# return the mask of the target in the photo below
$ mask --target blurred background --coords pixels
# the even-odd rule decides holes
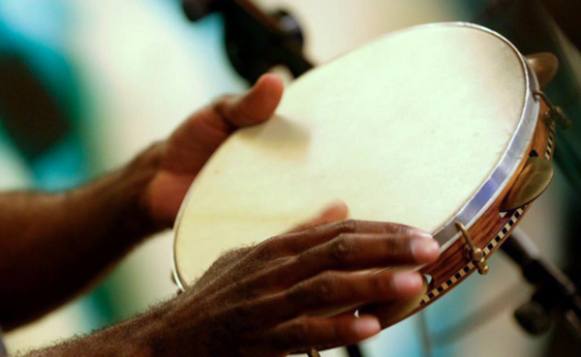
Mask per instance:
[[[69,188],[124,164],[152,141],[163,138],[191,112],[223,93],[239,92],[247,88],[249,74],[231,64],[224,39],[224,17],[215,12],[193,23],[187,20],[179,0],[0,0],[0,190],[28,189],[59,190]],[[581,10],[575,1],[427,0],[258,0],[253,2],[268,12],[284,9],[293,14],[303,30],[306,55],[318,65],[388,32],[421,23],[444,21],[471,21],[489,26],[511,39],[524,54],[548,50],[557,54],[561,63],[559,74],[547,91],[552,100],[563,108],[574,121],[572,128],[559,131],[557,143],[557,174],[549,190],[539,199],[521,225],[541,249],[543,255],[566,271],[580,284],[581,268],[573,253],[580,252],[581,174],[581,130],[577,124],[581,119],[581,58],[579,52]],[[533,337],[524,332],[512,317],[514,310],[529,299],[532,289],[522,280],[519,270],[501,253],[490,261],[491,272],[486,276],[474,276],[426,311],[388,329],[362,346],[366,356],[581,356],[580,342],[558,322],[545,335]],[[9,352],[23,352],[118,322],[174,295],[177,289],[170,279],[172,235],[171,231],[154,237],[131,254],[96,289],[37,322],[5,335]],[[343,351],[332,351],[328,355],[342,356]]]

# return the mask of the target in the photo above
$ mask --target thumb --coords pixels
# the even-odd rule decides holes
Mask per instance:
[[[266,120],[272,116],[282,97],[284,87],[282,81],[277,75],[271,74],[265,74],[259,78],[255,85],[245,94],[239,97],[224,101],[221,113],[226,121],[235,127],[241,127],[258,124]]]

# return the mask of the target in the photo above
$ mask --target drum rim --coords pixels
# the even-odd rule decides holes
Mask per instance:
[[[461,234],[456,227],[456,223],[461,223],[468,229],[473,226],[489,207],[495,202],[514,176],[520,165],[527,157],[525,152],[532,142],[537,124],[540,110],[540,105],[532,93],[539,90],[538,82],[527,65],[524,57],[508,39],[495,31],[480,25],[464,22],[441,23],[439,24],[473,28],[489,34],[504,42],[513,52],[518,57],[525,82],[525,91],[523,105],[520,118],[511,138],[497,165],[488,177],[478,188],[464,206],[435,232],[434,237],[441,245],[441,251],[445,250],[461,238]],[[428,24],[425,26],[438,25],[436,24]]]
[[[470,28],[484,32],[504,42],[513,52],[519,60],[525,83],[525,96],[518,124],[512,136],[497,165],[482,184],[477,188],[475,192],[459,210],[434,233],[434,238],[439,242],[441,251],[446,250],[460,238],[461,234],[456,227],[456,223],[461,223],[468,229],[474,225],[484,213],[498,198],[501,193],[506,187],[522,162],[527,156],[523,154],[532,142],[541,106],[532,93],[539,90],[539,84],[527,65],[524,57],[512,43],[507,38],[495,31],[484,26],[468,22],[453,21],[451,22],[437,22],[417,25],[390,32],[383,36],[389,36],[426,27],[441,27],[445,26]],[[192,191],[191,186],[183,200],[174,223],[172,251],[173,279],[178,288],[182,291],[189,285],[180,270],[177,259],[177,244],[179,237],[180,223]]]

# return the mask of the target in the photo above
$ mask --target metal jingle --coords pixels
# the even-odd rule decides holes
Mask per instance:
[[[541,88],[545,87],[549,83],[550,83],[555,76],[558,70],[559,66],[559,61],[557,57],[553,54],[548,52],[542,52],[525,56],[526,61],[529,66],[535,74]]]
[[[537,156],[533,157],[529,157],[522,172],[516,180],[512,188],[502,203],[500,207],[502,211],[508,211],[523,207],[537,198],[548,188],[553,176],[553,168],[550,161]]]

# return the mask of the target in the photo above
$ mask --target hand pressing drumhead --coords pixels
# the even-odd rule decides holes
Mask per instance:
[[[408,300],[423,292],[422,275],[404,268],[433,262],[438,256],[439,245],[425,232],[399,224],[351,220],[346,220],[347,208],[339,204],[329,208],[311,224],[307,224],[288,233],[273,237],[255,246],[232,251],[225,254],[204,274],[194,286],[173,302],[161,308],[154,335],[159,336],[152,347],[156,353],[185,353],[200,356],[238,355],[249,356],[275,356],[316,348],[327,348],[355,343],[380,332],[380,321],[373,315],[354,316],[352,312],[357,307],[375,303],[389,304]]]

